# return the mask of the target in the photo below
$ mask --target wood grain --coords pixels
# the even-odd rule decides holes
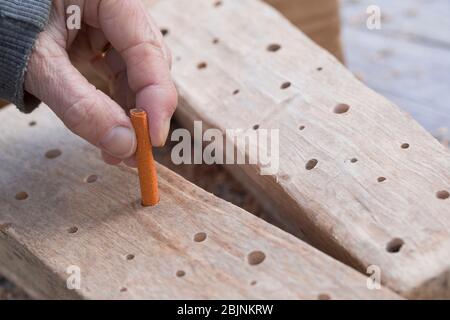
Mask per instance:
[[[317,46],[289,23],[278,13],[260,1],[224,1],[218,8],[213,1],[175,1],[165,0],[156,4],[151,10],[159,23],[170,31],[166,38],[175,57],[173,73],[182,98],[177,116],[188,127],[195,120],[202,120],[204,129],[214,127],[224,131],[231,128],[250,130],[255,127],[280,129],[280,170],[276,176],[260,176],[258,165],[227,166],[255,194],[292,233],[303,236],[316,246],[362,271],[371,265],[380,266],[384,284],[407,297],[450,297],[450,199],[439,199],[450,190],[450,153],[406,114],[386,99],[364,86],[332,56]],[[346,113],[335,113],[336,106],[343,103],[350,107]],[[317,159],[319,164],[312,170],[306,170],[305,165],[312,159]],[[280,46],[278,52],[267,50],[272,43]],[[197,64],[206,63],[206,68],[198,69]],[[291,84],[286,90],[280,87],[287,82]]]
[[[398,298],[387,290],[369,290],[366,286],[366,277],[327,256],[299,240],[239,208],[219,199],[188,182],[164,167],[158,166],[160,182],[161,202],[158,206],[146,208],[140,206],[138,178],[135,170],[123,166],[111,167],[103,163],[96,149],[69,132],[46,106],[42,106],[31,115],[23,115],[10,106],[0,112],[2,123],[0,127],[0,162],[2,167],[0,185],[0,271],[20,285],[32,296],[40,298],[131,299],[145,298],[172,299],[226,299],[237,298],[316,299],[324,293],[333,299],[346,298]],[[66,289],[67,270],[68,266],[78,266],[81,271],[81,288],[77,290]]]

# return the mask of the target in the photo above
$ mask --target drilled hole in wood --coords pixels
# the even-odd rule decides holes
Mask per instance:
[[[126,287],[122,287],[120,290],[120,292],[123,292],[121,293],[126,292],[127,292],[127,288]]]
[[[302,124],[299,128],[300,131],[303,131],[306,127],[303,125]]]
[[[127,256],[126,254],[126,259],[129,260],[133,260],[135,257],[135,255],[133,254],[128,254]]]
[[[249,264],[252,265],[252,266],[261,264],[264,261],[266,257],[263,251],[253,251],[252,252],[248,254],[247,259]]]
[[[214,44],[218,44],[219,43],[219,39],[218,38],[214,38],[212,42]]]
[[[359,161],[358,160],[357,158],[353,158],[351,160],[350,159],[351,163],[355,163]]]
[[[237,89],[233,91],[233,95],[235,95],[239,94],[240,90]]]
[[[208,235],[204,232],[199,232],[194,235],[194,241],[197,242],[202,242],[206,240],[207,236]]]
[[[386,178],[384,177],[378,177],[377,181],[380,183],[384,182],[385,180],[386,182]]]
[[[305,166],[306,170],[310,170],[314,169],[317,165],[318,164],[318,160],[316,159],[312,159],[308,161]]]
[[[197,66],[197,67],[199,70],[206,69],[207,67],[207,63],[205,62],[200,62]]]
[[[349,105],[345,104],[339,104],[335,106],[334,111],[337,114],[343,114],[349,111],[350,107]]]
[[[281,48],[282,47],[278,44],[270,44],[267,48],[268,51],[271,52],[276,52],[280,50]]]
[[[261,127],[257,124],[253,126],[254,131],[255,130],[257,130]]]
[[[85,180],[86,183],[93,183],[97,181],[98,180],[98,176],[96,175],[89,175]]]
[[[411,146],[407,143],[403,143],[401,146],[402,149],[407,149]]]
[[[169,34],[169,30],[165,28],[163,28],[160,30],[162,35],[165,36],[167,36]]]
[[[29,127],[30,125],[31,127],[36,125],[37,124],[36,121],[30,121],[29,123]]]
[[[45,157],[49,159],[53,159],[58,157],[63,153],[58,149],[53,149],[51,150],[50,150],[45,153]]]
[[[15,199],[18,200],[24,200],[28,198],[28,194],[24,191],[20,191],[22,192],[18,192],[15,196]]]
[[[70,227],[67,231],[68,233],[73,234],[77,232],[78,232],[78,228],[75,226]]]
[[[280,88],[283,90],[288,88],[292,85],[291,84],[290,82],[284,82],[281,86]]]
[[[185,271],[181,270],[179,270],[176,272],[176,276],[179,277],[184,277],[186,275]]]
[[[331,300],[331,296],[325,293],[320,293],[322,294],[319,294],[317,298],[319,299],[317,300]]]
[[[446,200],[446,199],[450,198],[450,194],[449,192],[445,190],[441,190],[436,193],[437,198],[442,200]]]
[[[404,244],[404,242],[402,239],[398,238],[394,238],[387,244],[386,248],[387,252],[392,253],[397,253],[400,251]]]

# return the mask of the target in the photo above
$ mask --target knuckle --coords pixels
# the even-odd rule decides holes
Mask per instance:
[[[141,61],[147,58],[155,58],[164,59],[164,53],[161,45],[158,41],[154,40],[147,40],[147,41],[136,44],[124,50],[123,53],[125,56],[129,54],[131,56],[137,61]]]
[[[162,59],[165,57],[163,49],[161,45],[158,41],[152,40],[148,40],[142,44],[143,51],[143,55],[147,57],[157,58]]]
[[[88,138],[85,136],[89,133],[86,132],[86,128],[97,128],[93,122],[95,121],[94,112],[96,103],[96,99],[91,96],[86,96],[79,99],[69,106],[62,115],[61,119],[70,130],[84,138]]]
[[[103,21],[115,19],[122,11],[123,13],[125,2],[127,1],[119,0],[100,0],[100,3],[98,4],[99,12]]]

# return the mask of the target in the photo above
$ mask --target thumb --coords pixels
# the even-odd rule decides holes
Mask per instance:
[[[66,54],[56,55],[50,55],[51,59],[46,59],[44,54],[33,54],[30,59],[25,84],[26,90],[47,104],[57,115],[71,131],[113,156],[124,160],[134,154],[136,147],[136,137],[129,118],[121,107],[102,92],[98,90],[86,80],[72,64]]]

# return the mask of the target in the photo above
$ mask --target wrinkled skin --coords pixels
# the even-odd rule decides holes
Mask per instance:
[[[55,0],[53,4],[50,20],[44,31],[38,35],[34,50],[30,57],[25,78],[25,90],[36,96],[51,108],[70,130],[102,150],[103,159],[109,164],[117,164],[124,160],[128,164],[133,166],[136,147],[136,139],[130,120],[126,114],[127,109],[137,107],[145,109],[149,114],[150,134],[153,146],[162,146],[167,138],[171,117],[177,105],[177,94],[170,74],[171,54],[163,43],[160,31],[152,20],[139,0]],[[111,98],[98,90],[86,80],[74,66],[79,63],[88,63],[108,82],[113,90]],[[66,8],[74,4],[80,6],[82,13],[82,30],[68,30],[66,26]]]

